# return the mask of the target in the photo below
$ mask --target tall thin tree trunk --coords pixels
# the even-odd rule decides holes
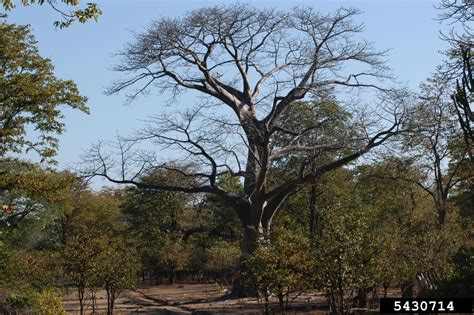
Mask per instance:
[[[84,313],[84,302],[85,288],[81,286],[78,286],[78,297],[80,309],[80,315],[83,315]]]
[[[94,288],[92,292],[92,310],[93,314],[96,314],[97,308],[97,304],[96,289]]]
[[[264,313],[265,315],[269,315],[270,313],[270,306],[269,295],[268,290],[265,290],[264,295]]]
[[[314,240],[316,236],[317,219],[316,198],[316,185],[315,181],[312,181],[311,186],[309,205],[310,214],[309,215],[309,228],[310,240]]]
[[[384,282],[383,284],[384,292],[384,298],[387,298],[388,288],[389,288],[389,284],[388,282]]]

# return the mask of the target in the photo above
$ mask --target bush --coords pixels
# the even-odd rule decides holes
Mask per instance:
[[[62,303],[62,299],[60,295],[49,290],[47,290],[38,294],[37,299],[37,303],[36,303],[38,310],[38,315],[66,315],[66,312],[63,307]]]
[[[19,294],[13,293],[5,299],[5,305],[10,308],[15,309],[24,309],[32,307],[36,304],[36,294],[35,294],[31,292],[28,292],[23,294]]]
[[[439,283],[437,289],[431,291],[426,293],[426,296],[432,297],[467,298],[474,296],[474,248],[460,250],[458,254],[453,258],[454,269],[451,275],[446,279]]]

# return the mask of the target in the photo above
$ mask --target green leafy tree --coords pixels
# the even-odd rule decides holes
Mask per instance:
[[[463,242],[464,236],[458,218],[456,209],[452,209],[451,215],[440,230],[438,223],[438,210],[432,197],[416,182],[425,175],[408,160],[387,158],[385,162],[360,168],[357,180],[357,187],[363,203],[374,209],[376,221],[377,240],[380,244],[381,251],[378,255],[378,282],[401,287],[403,296],[411,296],[413,292],[413,283],[417,276],[426,278],[431,286],[435,286],[450,270],[450,260]],[[407,182],[407,176],[413,179]]]
[[[420,101],[415,107],[412,124],[417,125],[413,129],[413,133],[407,134],[404,140],[403,151],[410,155],[412,163],[423,172],[426,176],[415,178],[406,176],[402,173],[395,175],[399,178],[409,181],[415,181],[433,200],[438,212],[439,226],[442,227],[450,213],[452,207],[449,199],[455,187],[463,180],[472,180],[473,176],[472,171],[467,171],[469,167],[469,148],[463,145],[462,135],[456,126],[455,114],[447,93],[449,86],[447,82],[429,78],[426,83],[421,85]]]
[[[439,19],[452,27],[448,33],[443,33],[441,38],[449,44],[449,48],[445,51],[446,59],[437,70],[437,79],[449,81],[450,85],[452,103],[455,110],[457,121],[463,136],[464,143],[456,143],[457,148],[464,147],[469,157],[469,163],[465,163],[458,173],[459,184],[454,189],[453,200],[459,208],[464,230],[468,239],[453,261],[454,267],[452,273],[440,284],[440,288],[433,294],[459,296],[464,295],[468,296],[473,294],[472,281],[472,258],[474,231],[472,223],[474,216],[474,182],[472,178],[474,167],[474,114],[473,110],[474,98],[474,74],[473,70],[474,62],[474,33],[471,25],[473,17],[473,9],[471,1],[461,0],[441,0],[438,9],[440,9]]]
[[[66,81],[56,78],[51,61],[40,56],[35,39],[31,34],[28,26],[20,26],[0,22],[0,78],[0,152],[1,164],[8,153],[20,153],[26,150],[35,150],[43,160],[49,159],[55,155],[58,145],[58,141],[55,135],[60,134],[64,131],[64,125],[60,120],[62,116],[60,108],[64,105],[69,107],[78,109],[84,112],[89,112],[85,104],[86,98],[80,95],[76,85],[71,81]],[[35,129],[35,133],[25,134],[29,128]]]
[[[101,266],[102,252],[109,249],[108,242],[122,242],[121,236],[124,228],[120,222],[120,206],[122,198],[120,191],[106,190],[99,192],[92,192],[80,180],[76,180],[69,194],[69,199],[64,209],[59,214],[49,230],[50,238],[56,238],[63,248],[63,255],[64,267],[67,275],[78,291],[78,296],[81,312],[83,312],[87,301],[91,300],[94,310],[96,291],[104,284],[96,278]]]
[[[43,229],[47,226],[63,211],[68,202],[69,191],[76,179],[73,175],[67,172],[57,172],[50,169],[45,169],[34,163],[24,162],[11,160],[7,161],[3,160],[0,164],[0,170],[3,174],[0,186],[0,204],[2,207],[0,214],[0,228],[4,230],[8,236],[10,242],[16,242],[16,244],[23,248],[36,244],[43,239]]]
[[[16,2],[11,0],[0,0],[0,4],[5,11],[9,11],[16,7],[16,3],[19,3],[24,6],[28,6],[37,4],[40,5],[48,5],[56,12],[60,15],[61,19],[56,21],[53,23],[56,27],[63,28],[68,27],[75,22],[84,23],[92,19],[97,21],[102,12],[96,3],[88,2],[85,8],[79,9],[80,4],[80,0],[63,0],[59,1],[49,0],[21,0]],[[72,6],[74,9],[70,10]]]
[[[188,259],[189,255],[186,247],[179,235],[167,233],[161,235],[163,236],[158,241],[159,249],[157,253],[156,259],[157,265],[160,271],[168,276],[168,279],[171,284],[175,282],[177,277],[177,273],[184,271],[188,264]]]
[[[243,264],[243,281],[254,290],[258,292],[261,297],[264,301],[264,308],[265,314],[270,314],[270,294],[274,294],[278,297],[280,312],[289,307],[292,301],[292,297],[296,297],[299,293],[312,287],[311,276],[313,269],[313,265],[309,249],[309,239],[300,233],[276,228],[271,238],[271,242],[265,242],[260,245],[252,255],[245,258]]]
[[[183,271],[187,264],[187,251],[183,239],[188,231],[199,225],[200,218],[191,213],[192,209],[189,205],[192,201],[189,197],[181,193],[165,191],[155,192],[142,189],[128,189],[123,195],[122,211],[129,226],[128,231],[134,238],[143,265],[144,271],[154,276],[156,280],[163,274],[167,274],[170,281],[174,281],[177,272]],[[142,177],[144,182],[153,179],[165,181],[167,174],[157,174]]]
[[[314,270],[313,277],[316,288],[326,293],[332,313],[342,314],[348,312],[352,305],[352,300],[359,290],[365,298],[365,290],[377,284],[376,272],[377,257],[383,245],[377,241],[377,228],[373,210],[364,204],[356,192],[353,171],[341,169],[325,176],[325,188],[319,197],[317,205],[319,209],[321,224],[322,228],[318,236],[312,243],[311,252],[314,259]]]
[[[67,201],[72,202],[72,208],[60,213],[57,223],[63,231],[60,232],[66,235],[60,237],[65,237],[69,235],[86,235],[93,234],[97,231],[101,231],[102,236],[112,238],[114,235],[119,234],[123,227],[120,223],[120,214],[121,196],[120,192],[111,190],[103,190],[99,192],[94,192],[85,187],[85,189],[80,189],[68,197],[73,199]]]
[[[85,303],[87,299],[86,290],[94,285],[96,268],[98,256],[104,248],[103,242],[105,241],[96,235],[84,235],[69,238],[63,253],[64,269],[70,280],[77,289],[79,305],[79,311],[81,315],[84,314]]]
[[[472,247],[467,249],[465,248],[459,251],[455,256],[453,260],[453,270],[449,276],[438,284],[437,288],[430,292],[426,293],[427,296],[436,297],[460,297],[469,298],[474,295],[474,250]]]
[[[136,285],[140,268],[139,262],[137,258],[137,253],[130,247],[124,246],[121,240],[116,243],[110,242],[103,250],[97,258],[95,267],[96,277],[96,281],[106,290],[107,298],[107,315],[113,315],[114,305],[116,300],[125,289],[131,289]]]

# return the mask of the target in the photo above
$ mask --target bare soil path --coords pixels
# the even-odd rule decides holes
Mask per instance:
[[[142,313],[153,314],[255,314],[260,314],[262,309],[261,305],[256,298],[233,299],[227,298],[227,290],[221,289],[217,284],[176,284],[174,285],[144,286],[140,286],[133,290],[126,291],[122,295],[116,302],[114,314],[138,314]],[[308,295],[302,294],[292,304],[301,312],[313,314],[324,314],[324,312],[315,311],[325,306],[326,301],[324,296],[312,294]],[[79,305],[77,301],[77,296],[75,292],[72,292],[63,298],[63,304],[68,314],[79,314]],[[101,291],[97,294],[97,314],[102,314],[106,313],[107,303],[105,292]],[[86,314],[92,314],[92,306],[88,302]],[[276,309],[276,300],[273,308]]]

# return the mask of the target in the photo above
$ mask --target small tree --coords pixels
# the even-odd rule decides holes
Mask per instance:
[[[134,250],[121,244],[112,244],[107,245],[97,258],[94,269],[96,280],[106,291],[107,297],[107,315],[113,315],[114,304],[116,300],[124,290],[133,288],[137,282],[138,278],[139,264]]]
[[[270,294],[274,294],[278,297],[280,312],[289,307],[292,301],[304,290],[310,288],[310,284],[312,271],[312,261],[309,250],[309,241],[305,236],[300,233],[293,233],[284,229],[275,229],[271,243],[262,243],[251,256],[247,257],[243,263],[243,280],[249,287],[258,292],[260,296],[264,299],[264,309],[266,314],[270,314]]]
[[[86,289],[92,285],[94,281],[95,273],[94,267],[103,247],[102,240],[96,236],[90,235],[85,236],[79,236],[71,237],[67,243],[63,255],[65,272],[70,278],[76,287],[78,295],[78,299],[80,308],[80,314],[84,314],[84,305],[87,298],[86,293]]]
[[[362,207],[354,196],[347,196],[347,190],[344,194],[336,195],[328,208],[322,208],[322,220],[324,227],[322,235],[312,247],[315,266],[314,273],[314,280],[317,288],[326,292],[332,314],[346,314],[352,305],[352,298],[359,289],[363,290],[363,296],[365,300],[365,289],[376,284],[374,259],[380,249],[376,245],[374,226],[370,224],[374,214],[369,209]]]

